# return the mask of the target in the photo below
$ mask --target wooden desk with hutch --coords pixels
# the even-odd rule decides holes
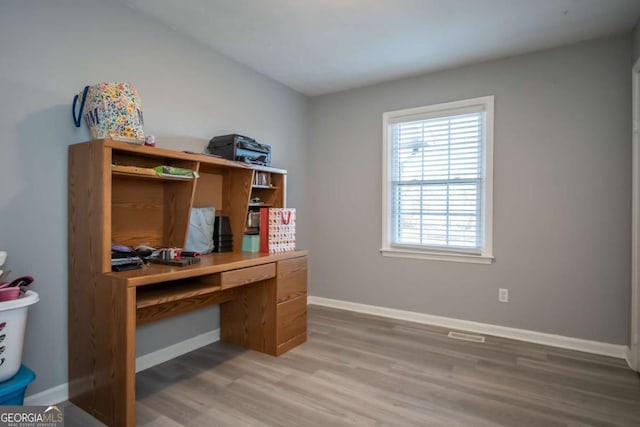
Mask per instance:
[[[306,341],[307,252],[299,251],[277,254],[248,253],[240,251],[248,212],[256,208],[249,201],[257,196],[268,206],[285,207],[286,171],[274,168],[248,165],[206,156],[134,145],[106,139],[71,145],[69,149],[69,287],[68,292],[69,400],[109,426],[135,426],[135,326],[220,303],[221,339],[254,350],[277,356]],[[133,246],[143,243],[159,247],[183,247],[186,239],[191,207],[215,206],[216,214],[229,216],[233,237],[233,252],[203,255],[201,263],[186,267],[151,265],[142,269],[123,272],[111,272],[111,243]],[[174,179],[120,171],[113,164],[143,168],[164,165],[193,169],[201,176],[196,179]],[[256,172],[266,173],[270,178],[270,185],[254,185]]]

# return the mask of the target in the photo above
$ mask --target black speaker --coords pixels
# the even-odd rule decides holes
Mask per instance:
[[[213,252],[231,252],[233,249],[233,237],[228,216],[216,216],[214,222],[214,226],[213,239],[214,245]]]

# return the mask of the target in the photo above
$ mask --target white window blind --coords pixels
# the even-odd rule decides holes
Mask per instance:
[[[401,247],[481,255],[486,254],[486,183],[486,156],[487,114],[485,106],[476,104],[444,109],[427,109],[385,117],[387,129],[387,199],[389,204],[387,218],[388,242],[383,241],[383,247]]]

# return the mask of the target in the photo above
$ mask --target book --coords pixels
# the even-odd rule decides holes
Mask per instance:
[[[112,266],[115,265],[120,265],[124,264],[135,263],[141,264],[144,262],[138,257],[128,257],[126,258],[112,258],[111,262]]]
[[[156,172],[158,176],[168,177],[185,178],[190,178],[199,177],[198,173],[190,169],[161,165],[162,166],[157,166],[153,168]]]
[[[152,263],[184,267],[201,262],[201,259],[198,257],[188,257],[176,258],[171,260],[167,260],[156,257],[151,257],[147,259]]]

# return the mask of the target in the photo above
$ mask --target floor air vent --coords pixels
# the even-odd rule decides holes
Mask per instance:
[[[485,342],[485,337],[480,335],[475,335],[457,332],[450,331],[447,336],[454,339],[483,343]]]

